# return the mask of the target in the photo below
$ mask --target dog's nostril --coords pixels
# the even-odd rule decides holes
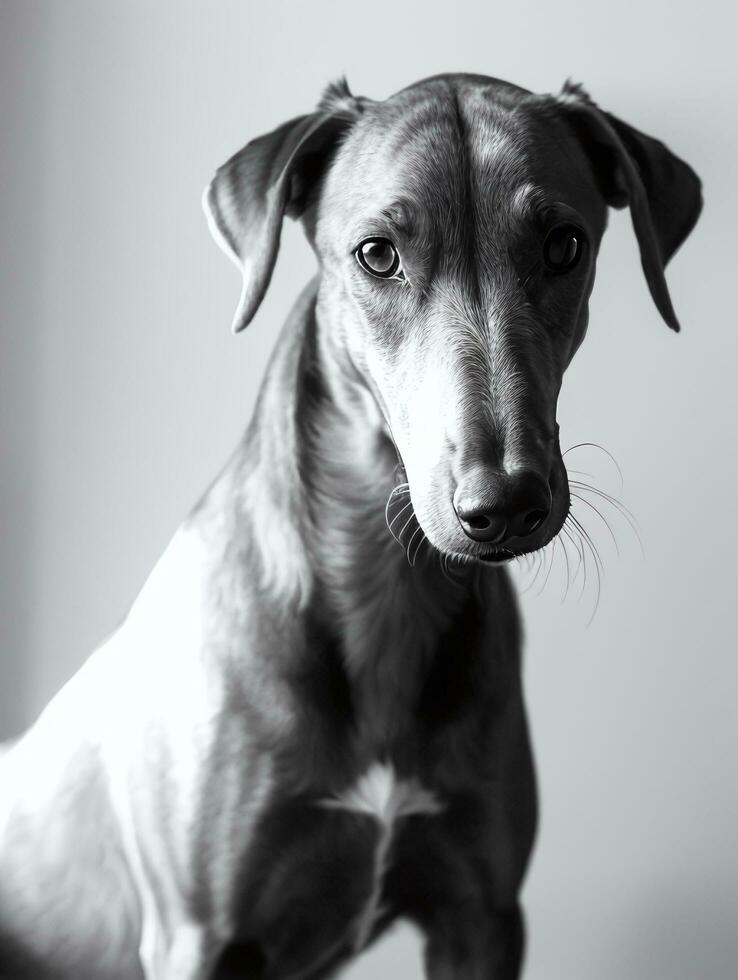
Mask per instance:
[[[524,516],[523,521],[525,529],[525,533],[531,534],[542,525],[547,516],[547,511],[541,510],[534,510],[529,512]]]
[[[458,508],[457,515],[461,526],[467,536],[473,540],[481,542],[494,543],[501,541],[505,536],[507,529],[507,525],[504,515],[496,511],[490,510],[478,510],[468,511],[463,508]]]
[[[470,529],[483,531],[488,529],[492,523],[489,517],[485,514],[479,514],[479,515],[466,518],[464,522]]]

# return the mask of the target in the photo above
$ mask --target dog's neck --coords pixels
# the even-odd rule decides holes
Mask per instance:
[[[409,494],[393,497],[393,506],[387,511],[388,498],[405,477],[379,405],[363,372],[352,362],[333,322],[321,319],[319,304],[316,313],[306,320],[300,356],[297,411],[295,417],[301,493],[307,515],[306,542],[313,569],[313,605],[330,628],[338,628],[341,649],[370,742],[379,743],[398,734],[411,713],[442,637],[453,618],[474,598],[477,573],[470,567],[465,575],[449,576],[414,516]],[[399,543],[387,527],[397,517],[394,528]]]
[[[400,735],[445,634],[457,622],[474,620],[471,604],[488,612],[495,594],[506,595],[504,573],[485,569],[445,570],[437,552],[427,543],[419,549],[417,534],[410,554],[392,537],[385,520],[385,506],[392,490],[404,477],[398,473],[398,458],[369,387],[353,365],[336,354],[335,336],[315,312],[315,286],[310,287],[298,301],[279,338],[249,430],[234,459],[193,517],[210,542],[218,620],[230,615],[237,636],[246,615],[251,633],[275,633],[282,638],[270,657],[300,659],[307,634],[318,648],[322,639],[339,651],[352,685],[355,708],[367,726],[365,743],[379,745]],[[241,644],[230,652],[237,666]]]
[[[299,300],[278,341],[244,446],[230,469],[230,487],[239,500],[239,515],[249,524],[262,567],[263,597],[281,601],[288,616],[310,605],[341,627],[349,662],[358,664],[370,655],[366,647],[385,643],[382,630],[391,630],[394,636],[405,631],[421,644],[426,632],[435,630],[464,599],[476,580],[473,570],[465,579],[458,570],[449,579],[437,552],[423,538],[416,521],[402,535],[404,547],[395,540],[387,527],[385,509],[391,491],[404,479],[381,413],[366,381],[336,341],[333,324],[322,322],[316,310],[314,284]],[[409,506],[393,529],[400,532],[413,511]],[[400,512],[403,502],[390,515]]]
[[[315,315],[307,320],[301,354],[298,410],[296,416],[302,490],[309,515],[309,544],[321,598],[344,624],[348,657],[363,659],[367,640],[384,624],[396,634],[405,630],[422,643],[423,624],[432,632],[463,597],[463,590],[445,577],[438,553],[432,548],[414,516],[409,493],[391,496],[405,479],[399,455],[389,435],[387,425],[365,373],[351,360],[333,322],[322,319],[319,304]],[[389,532],[393,517],[395,536]]]

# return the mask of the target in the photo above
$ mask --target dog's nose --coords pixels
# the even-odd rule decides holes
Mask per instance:
[[[475,541],[493,544],[500,544],[512,538],[530,535],[541,526],[548,516],[551,505],[551,495],[547,483],[535,473],[523,472],[512,474],[500,474],[486,480],[483,489],[479,490],[480,481],[477,477],[471,485],[463,481],[457,486],[453,502],[459,522],[466,535]]]
[[[462,505],[455,508],[457,515],[462,528],[468,537],[476,541],[490,543],[498,543],[506,537],[507,529],[507,522],[504,514],[497,510],[480,507],[470,509]]]

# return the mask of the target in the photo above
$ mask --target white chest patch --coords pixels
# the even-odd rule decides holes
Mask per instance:
[[[418,813],[437,813],[443,808],[430,791],[426,790],[417,780],[399,780],[392,766],[375,762],[359,779],[355,784],[342,793],[321,801],[321,805],[363,813],[374,816],[384,825],[391,825],[396,819]]]
[[[358,952],[366,945],[379,912],[383,878],[388,866],[388,856],[396,821],[408,816],[418,814],[436,814],[442,810],[442,806],[432,793],[426,789],[416,780],[399,780],[392,766],[374,763],[355,784],[342,793],[319,802],[321,806],[365,814],[373,817],[379,822],[380,832],[375,850],[372,889],[366,904],[357,919],[353,951]]]

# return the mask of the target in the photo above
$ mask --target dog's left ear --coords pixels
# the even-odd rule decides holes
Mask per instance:
[[[243,272],[243,287],[233,326],[235,333],[245,328],[254,316],[267,290],[278,252],[283,216],[300,217],[314,200],[321,180],[341,137],[361,113],[363,100],[354,98],[342,80],[328,87],[315,113],[291,120],[269,133],[250,142],[219,168],[203,196],[203,205],[214,239]]]
[[[608,205],[619,208],[629,205],[634,229],[639,246],[643,270],[653,299],[666,323],[677,332],[680,328],[672,304],[664,274],[664,267],[693,229],[702,208],[701,182],[693,170],[659,141],[646,135],[599,108],[580,86],[567,82],[558,101],[588,156],[601,191]]]

